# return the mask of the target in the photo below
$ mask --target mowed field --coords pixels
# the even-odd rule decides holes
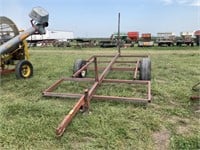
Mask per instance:
[[[61,149],[84,149],[88,150],[101,149],[120,149],[118,150],[136,149],[141,150],[146,149],[150,150],[159,149],[195,150],[200,149],[200,121],[199,123],[200,110],[199,101],[195,102],[190,100],[190,96],[199,94],[199,92],[194,93],[191,89],[193,85],[200,81],[200,51],[198,47],[171,48],[157,48],[138,48],[122,49],[122,54],[149,54],[152,62],[152,102],[146,105],[133,104],[133,103],[103,101],[91,100],[91,108],[89,113],[78,113],[66,130],[63,136],[59,138],[55,136],[55,130],[57,126],[71,109],[78,99],[63,99],[42,97],[42,91],[54,83],[54,82],[62,77],[70,77],[72,74],[73,63],[78,58],[86,59],[95,54],[116,54],[116,49],[106,49],[92,48],[77,50],[79,49],[70,49],[38,48],[30,50],[31,58],[30,60],[34,67],[34,76],[27,80],[17,80],[14,74],[1,76],[0,105],[0,149],[31,149],[42,150],[46,149],[50,150]],[[131,94],[132,90],[125,85],[118,87],[108,85],[96,92],[106,94],[108,89],[112,95],[125,94]],[[62,86],[62,91],[67,92],[71,90],[75,92],[84,93],[81,88],[90,87],[87,83],[83,85],[74,84],[69,87]],[[127,74],[122,72],[115,72],[115,76],[122,78],[126,78]]]

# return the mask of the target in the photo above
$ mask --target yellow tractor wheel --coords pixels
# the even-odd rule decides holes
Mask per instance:
[[[16,76],[18,79],[25,78],[23,79],[27,78],[31,78],[29,77],[33,76],[33,68],[32,64],[28,61],[27,60],[23,60],[21,61],[17,64],[15,70]]]

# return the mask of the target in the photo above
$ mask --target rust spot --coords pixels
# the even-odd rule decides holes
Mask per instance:
[[[22,34],[20,37],[19,37],[21,41],[27,38],[29,34],[27,33]]]

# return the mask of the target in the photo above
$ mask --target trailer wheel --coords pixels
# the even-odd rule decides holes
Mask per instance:
[[[23,79],[32,77],[33,75],[33,67],[31,63],[29,61],[25,60],[21,60],[16,66],[15,71],[16,76],[18,79],[22,79],[23,77]]]
[[[73,75],[75,73],[83,67],[86,63],[86,61],[81,59],[77,59],[74,63],[73,70]],[[87,69],[83,70],[77,77],[82,78],[86,77],[87,73]]]
[[[149,58],[144,58],[143,59],[142,58],[140,62],[140,66],[139,79],[142,80],[151,80],[151,62]]]

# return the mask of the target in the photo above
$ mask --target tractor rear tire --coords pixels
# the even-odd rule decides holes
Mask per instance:
[[[81,59],[77,59],[74,63],[73,70],[73,75],[75,73],[83,67],[86,63],[86,61]],[[81,78],[85,78],[87,74],[87,69],[83,70],[78,76],[75,77]]]
[[[142,80],[151,80],[151,62],[149,58],[144,58],[143,59],[142,58],[140,62],[140,66],[139,79]]]
[[[19,79],[24,79],[29,78],[33,76],[33,67],[31,63],[29,61],[25,60],[23,60],[19,61],[19,62],[16,66],[15,71],[16,77]]]

